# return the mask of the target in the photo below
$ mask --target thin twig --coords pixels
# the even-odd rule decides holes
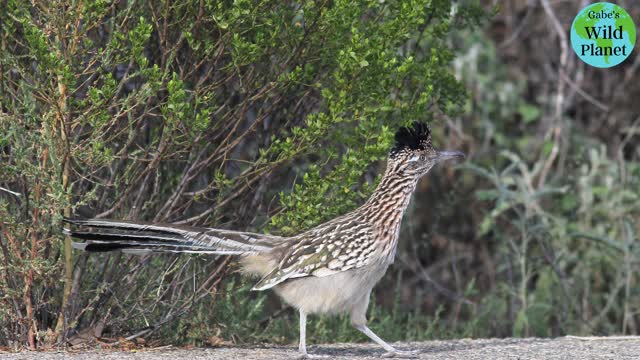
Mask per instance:
[[[588,101],[601,110],[608,113],[611,108],[593,97],[580,87],[564,73],[564,70],[559,72],[561,78],[575,91]]]
[[[559,144],[561,137],[562,128],[560,124],[562,120],[563,105],[564,99],[564,81],[558,80],[556,94],[555,110],[553,120],[553,125],[549,130],[554,140],[550,155],[545,163],[538,179],[538,188],[543,188],[548,174],[559,152]],[[567,42],[567,37],[562,27],[548,1],[549,0],[541,0],[541,3],[559,38],[561,48],[560,59],[560,65],[558,71],[559,74],[563,74],[566,67],[568,57]]]

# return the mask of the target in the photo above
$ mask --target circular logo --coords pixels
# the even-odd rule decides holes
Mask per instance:
[[[630,55],[634,47],[636,39],[636,31],[633,20],[627,12],[618,5],[606,2],[599,2],[588,6],[581,10],[575,18],[571,27],[571,43],[575,52],[581,60],[594,67],[607,68],[615,66],[622,62]]]

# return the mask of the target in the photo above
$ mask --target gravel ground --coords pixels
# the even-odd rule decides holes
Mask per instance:
[[[586,338],[563,337],[555,339],[469,339],[407,343],[395,343],[396,348],[419,350],[418,359],[508,359],[512,360],[539,359],[640,359],[640,337]],[[206,359],[211,360],[234,359],[294,359],[298,353],[296,347],[267,347],[232,347],[181,349],[168,347],[140,350],[133,352],[103,350],[56,352],[42,352],[0,353],[0,358],[13,359],[42,360],[65,359],[90,360],[129,359]],[[308,348],[311,354],[326,355],[331,359],[379,359],[383,351],[371,344],[332,344],[330,345],[313,345]]]

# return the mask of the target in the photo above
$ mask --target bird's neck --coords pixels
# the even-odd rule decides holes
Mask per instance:
[[[415,189],[418,179],[411,175],[407,175],[393,166],[389,166],[386,171],[377,188],[369,199],[362,207],[363,214],[369,223],[374,224],[384,237],[388,237],[396,242],[402,217],[409,203],[412,194]]]

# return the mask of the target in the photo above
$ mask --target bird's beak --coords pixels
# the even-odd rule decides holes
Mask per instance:
[[[451,159],[461,159],[465,158],[465,154],[459,151],[438,151],[437,153],[436,162],[440,162]]]

